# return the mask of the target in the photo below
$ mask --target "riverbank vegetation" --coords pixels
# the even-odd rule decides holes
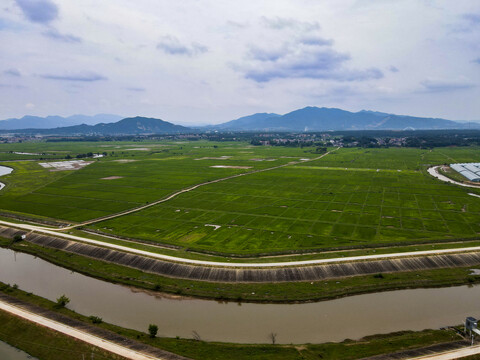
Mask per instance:
[[[210,360],[227,358],[232,360],[261,359],[265,360],[336,359],[352,360],[375,355],[418,348],[430,345],[462,340],[453,330],[426,330],[419,332],[406,331],[385,335],[379,335],[366,337],[357,341],[347,340],[339,343],[293,345],[254,345],[219,343],[211,343],[200,340],[190,339],[150,337],[150,334],[123,328],[107,323],[92,324],[88,317],[74,312],[66,308],[58,308],[54,302],[45,299],[4,284],[0,284],[0,292],[21,300],[84,322],[111,331],[139,342],[154,346],[168,351],[194,359]],[[83,350],[86,354],[91,354],[92,348],[85,344],[13,316],[0,310],[0,320],[2,327],[0,334],[0,339],[37,357],[41,360],[65,360],[65,353],[58,350],[67,349],[72,349],[70,359],[75,360],[75,354],[80,359]],[[120,359],[94,351],[106,359]],[[52,354],[56,349],[58,354]]]
[[[32,244],[27,241],[12,244],[10,240],[0,238],[0,246],[9,247],[14,250],[29,253],[68,269],[103,280],[180,296],[196,297],[221,301],[278,302],[300,302],[319,301],[358,294],[399,289],[437,287],[471,284],[480,282],[480,276],[472,274],[471,268],[456,268],[394,273],[383,273],[381,277],[375,275],[350,277],[320,281],[272,283],[218,283],[177,279],[159,276],[134,269]]]

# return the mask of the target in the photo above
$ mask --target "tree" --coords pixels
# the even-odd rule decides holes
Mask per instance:
[[[57,297],[56,307],[61,308],[65,307],[70,301],[70,300],[64,293],[63,295],[58,298]]]
[[[158,326],[153,324],[150,324],[148,328],[148,331],[151,338],[155,338],[155,337],[157,334],[158,330]]]
[[[276,343],[277,333],[271,332],[269,335],[269,337],[273,345],[277,344]]]

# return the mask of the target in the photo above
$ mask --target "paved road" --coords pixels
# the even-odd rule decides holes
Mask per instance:
[[[480,189],[480,184],[479,186],[468,184],[462,183],[449,178],[439,173],[438,170],[441,166],[436,166],[432,167],[427,170],[429,174],[437,178],[442,181],[450,183],[464,187],[475,188]]]
[[[409,360],[452,360],[470,356],[480,354],[480,345],[476,346],[473,346],[456,350],[449,351],[442,353],[412,358]]]
[[[300,266],[347,262],[360,261],[376,260],[407,257],[415,257],[466,252],[480,251],[480,246],[449,249],[445,249],[418,251],[396,253],[358,256],[323,259],[267,263],[246,263],[224,262],[218,262],[183,258],[161,254],[151,252],[105,242],[74,235],[61,233],[57,231],[34,225],[13,223],[0,220],[0,225],[36,232],[53,236],[113,249],[168,261],[207,266],[246,268],[265,268],[291,266]]]
[[[80,340],[113,353],[124,357],[128,359],[137,360],[161,360],[161,358],[155,357],[135,351],[104,339],[53,320],[40,316],[18,307],[12,305],[2,301],[0,301],[0,309],[25,319]]]

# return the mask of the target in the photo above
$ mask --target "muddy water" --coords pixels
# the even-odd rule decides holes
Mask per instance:
[[[4,166],[0,166],[0,176],[6,175],[10,174],[13,170],[12,168]],[[5,186],[5,184],[0,182],[0,190],[4,188]]]
[[[37,359],[32,357],[26,353],[11,346],[1,341],[0,342],[0,359],[5,360],[26,360],[28,359],[33,360]]]
[[[68,307],[82,314],[101,316],[105,321],[129,328],[145,331],[150,323],[158,324],[160,336],[191,338],[194,330],[205,340],[244,343],[258,343],[269,342],[268,336],[272,331],[278,334],[277,341],[281,343],[317,343],[342,340],[346,338],[357,339],[363,336],[402,330],[419,330],[427,328],[434,328],[461,323],[468,316],[480,317],[480,286],[469,287],[465,286],[437,289],[404,290],[355,296],[329,301],[305,304],[255,304],[219,303],[215,301],[165,298],[119,285],[115,285],[72,272],[32,256],[0,248],[0,281],[18,285],[22,289],[53,300],[65,293],[71,300]]]

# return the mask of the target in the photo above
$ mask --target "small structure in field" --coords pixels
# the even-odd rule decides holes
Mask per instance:
[[[45,168],[49,168],[51,172],[52,171],[58,171],[77,170],[82,168],[92,163],[92,161],[76,160],[72,160],[68,161],[49,162],[45,162],[39,163],[39,165]]]
[[[454,164],[450,164],[451,168],[459,173],[470,181],[476,182],[480,182],[480,163],[458,163]]]

